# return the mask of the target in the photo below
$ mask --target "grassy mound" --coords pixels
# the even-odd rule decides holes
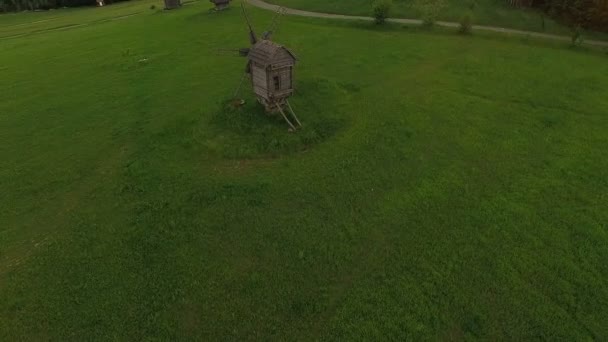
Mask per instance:
[[[244,104],[239,103],[235,104],[235,99],[227,100],[218,105],[218,110],[213,113],[208,122],[212,126],[216,128],[211,136],[205,136],[204,131],[197,139],[202,139],[211,152],[227,158],[258,158],[277,157],[291,153],[306,151],[334,135],[347,124],[343,118],[339,116],[340,106],[345,101],[349,101],[351,95],[348,90],[335,83],[325,79],[313,79],[298,83],[297,99],[291,101],[299,105],[294,110],[298,116],[304,116],[303,127],[298,130],[296,134],[285,134],[289,127],[280,114],[268,115],[252,96],[248,96]]]

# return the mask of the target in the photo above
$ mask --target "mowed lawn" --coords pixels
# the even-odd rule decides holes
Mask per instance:
[[[133,15],[142,13],[147,10],[153,5],[159,8],[164,6],[157,1],[143,0],[135,0],[133,1],[126,1],[93,10],[82,11],[82,8],[67,8],[59,10],[52,10],[45,12],[39,12],[33,11],[14,13],[8,13],[0,15],[0,41],[9,38],[15,38],[34,33],[46,33],[52,31],[60,31],[110,21],[125,19]]]
[[[209,13],[206,1],[168,12],[150,10],[124,19],[0,40],[0,340],[287,340],[607,340],[608,332],[608,66],[606,54],[506,39],[420,32],[395,26],[379,30],[366,23],[346,23],[284,17],[275,38],[293,49],[300,59],[292,104],[305,127],[298,133],[288,133],[284,121],[266,116],[244,88],[247,105],[235,110],[226,105],[242,77],[245,61],[218,50],[247,46],[246,30],[238,8],[219,14]],[[270,23],[271,13],[252,9],[249,14],[260,32]],[[86,17],[98,9],[81,9],[71,14]]]

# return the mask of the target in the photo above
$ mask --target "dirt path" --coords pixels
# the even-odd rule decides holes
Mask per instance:
[[[262,0],[246,0],[252,5],[267,10],[276,11],[282,8],[285,14],[308,17],[349,20],[356,20],[373,21],[373,17],[354,16],[335,14],[313,12],[294,9],[284,7],[267,3]],[[532,37],[569,42],[571,41],[571,37],[558,35],[512,29],[498,27],[478,25],[474,25],[473,30],[487,31],[515,35],[520,35]],[[387,20],[392,23],[422,25],[422,20],[414,19],[408,19],[392,18]],[[585,40],[583,44],[602,47],[608,47],[608,41],[590,40]],[[438,21],[436,25],[444,27],[455,28],[459,27],[459,23]]]

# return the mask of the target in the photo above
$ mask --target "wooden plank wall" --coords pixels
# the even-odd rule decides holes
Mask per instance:
[[[268,81],[266,71],[264,68],[254,63],[251,67],[251,71],[253,87],[254,93],[259,96],[266,98],[268,98]]]

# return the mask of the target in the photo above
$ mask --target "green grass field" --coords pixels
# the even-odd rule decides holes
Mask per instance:
[[[465,14],[471,14],[474,24],[503,27],[531,31],[570,35],[571,30],[548,17],[542,15],[539,11],[523,8],[514,8],[508,5],[507,0],[445,0],[445,7],[441,9],[438,19],[446,21],[459,22]],[[372,16],[372,0],[265,0],[267,2],[288,7],[318,12],[322,12],[366,16]],[[401,18],[421,18],[421,12],[415,5],[413,0],[393,0],[393,6],[389,16]],[[608,39],[608,35],[596,32],[585,32],[587,36],[599,39]]]
[[[246,47],[248,36],[237,8],[218,14],[208,12],[209,2],[201,1],[170,12],[148,9],[151,1],[114,6],[0,17],[0,217],[0,341],[33,340],[448,340],[608,340],[608,95],[608,66],[606,53],[498,37],[465,37],[452,33],[285,17],[275,38],[292,48],[300,58],[293,105],[305,127],[296,134],[288,133],[284,121],[265,116],[250,95],[243,110],[230,110],[226,105],[241,77],[246,60],[217,53],[217,49]],[[253,9],[249,12],[259,31],[269,23],[271,13]],[[57,15],[77,26],[56,31],[54,21],[37,22]],[[123,20],[101,20],[144,10]]]

